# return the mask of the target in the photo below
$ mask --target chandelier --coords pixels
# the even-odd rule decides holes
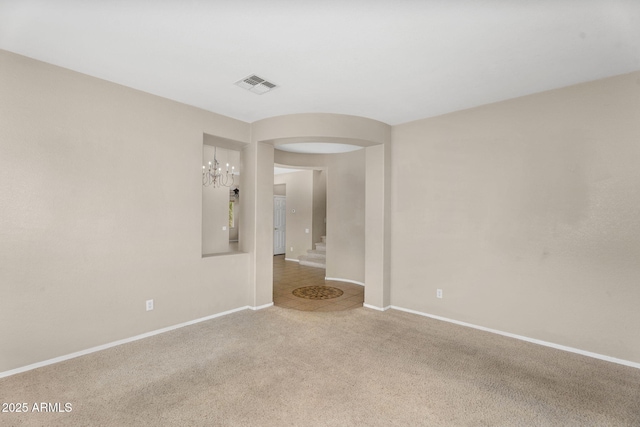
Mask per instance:
[[[226,170],[224,174],[217,159],[217,147],[214,151],[214,157],[213,162],[209,161],[208,168],[203,165],[202,176],[202,183],[204,187],[213,186],[215,189],[222,186],[229,187],[233,186],[234,182],[235,167],[232,166],[230,171],[228,162],[226,165]]]

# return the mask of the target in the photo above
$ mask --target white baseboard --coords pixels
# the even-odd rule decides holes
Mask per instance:
[[[366,286],[365,285],[364,283],[348,279],[338,278],[329,277],[325,277],[325,281],[329,281],[329,280],[333,281],[337,281],[351,283],[362,286]]]
[[[255,311],[258,310],[264,309],[270,307],[274,305],[274,303],[273,302],[259,306],[249,306],[248,308]]]
[[[288,261],[299,262],[299,259],[297,259],[285,258],[285,261]]]
[[[379,311],[385,311],[393,307],[389,306],[385,307],[380,307],[364,303],[363,302],[363,307]]]
[[[266,306],[256,307],[245,306],[211,315],[149,332],[98,346],[54,358],[13,369],[8,371],[0,372],[0,378],[6,377],[38,368],[50,365],[110,348],[174,330],[212,319],[248,309],[255,309],[263,308]],[[268,305],[274,305],[272,303]]]
[[[575,348],[554,343],[515,334],[493,329],[456,320],[440,316],[395,306],[391,305],[390,308],[401,311],[431,318],[488,332],[520,340],[536,344],[582,355],[635,368],[640,369],[640,363],[630,361],[613,357]],[[378,309],[377,307],[369,307],[371,308]]]

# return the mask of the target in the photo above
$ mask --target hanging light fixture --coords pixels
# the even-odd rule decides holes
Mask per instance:
[[[203,165],[202,176],[202,183],[204,187],[212,186],[216,188],[223,186],[226,187],[230,187],[234,185],[235,167],[231,166],[229,170],[229,163],[226,164],[226,171],[223,172],[217,159],[217,148],[214,148],[214,157],[213,162],[209,161],[208,168]]]

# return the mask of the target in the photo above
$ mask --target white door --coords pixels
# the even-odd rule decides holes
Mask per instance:
[[[286,240],[285,236],[286,226],[286,196],[274,196],[274,255],[284,254],[286,251]]]

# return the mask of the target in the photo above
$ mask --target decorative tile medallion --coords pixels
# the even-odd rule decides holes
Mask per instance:
[[[339,297],[343,295],[343,291],[337,288],[321,285],[323,286],[309,286],[297,288],[292,291],[292,294],[297,297],[314,300],[323,300],[335,298]]]

